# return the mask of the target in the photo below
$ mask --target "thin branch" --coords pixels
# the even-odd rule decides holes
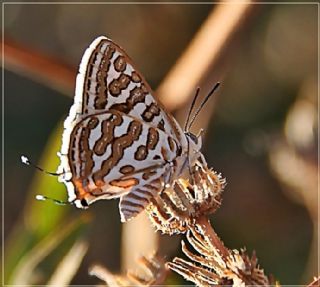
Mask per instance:
[[[8,70],[16,72],[17,74],[21,74],[36,82],[43,84],[68,96],[72,96],[74,92],[76,74],[78,70],[74,67],[71,67],[61,62],[61,60],[48,56],[36,50],[19,45],[6,39],[4,43],[4,68]]]
[[[316,277],[314,277],[314,280],[308,285],[306,286],[309,287],[319,287],[320,285],[320,276]]]
[[[202,230],[201,231],[201,232],[205,237],[209,239],[212,246],[214,246],[224,259],[225,259],[229,256],[230,256],[229,250],[226,248],[221,240],[217,235],[213,229],[207,217],[204,216],[197,219],[197,224],[196,222],[195,226],[200,226]],[[193,230],[196,227],[192,227]]]
[[[32,277],[34,273],[37,266],[64,240],[75,230],[83,223],[82,219],[78,219],[70,222],[66,223],[64,227],[62,228],[59,227],[59,232],[58,230],[54,230],[35,246],[27,253],[21,258],[14,271],[9,282],[14,285],[30,284],[34,283]]]

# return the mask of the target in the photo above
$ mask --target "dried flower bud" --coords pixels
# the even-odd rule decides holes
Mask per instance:
[[[246,286],[250,285],[257,286],[267,286],[273,284],[273,281],[265,275],[263,269],[259,268],[255,254],[250,258],[246,253],[244,249],[239,252],[238,250],[230,250],[226,248],[210,226],[208,225],[199,224],[190,229],[187,233],[187,240],[194,249],[194,251],[190,251],[186,246],[185,242],[182,240],[182,252],[192,261],[188,261],[180,258],[174,258],[172,262],[166,264],[172,270],[183,276],[187,280],[194,282],[198,286],[216,285],[221,286],[227,285],[232,286]]]
[[[221,204],[221,194],[226,183],[224,179],[220,175],[204,166],[199,162],[197,162],[192,171],[192,183],[183,179],[178,179],[174,186],[165,190],[157,197],[153,199],[152,203],[148,206],[147,210],[149,217],[155,228],[167,234],[182,233],[186,232],[188,225],[192,225],[195,221],[195,219],[204,216],[206,216],[215,212]]]

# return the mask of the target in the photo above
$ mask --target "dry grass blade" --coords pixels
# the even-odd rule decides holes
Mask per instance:
[[[200,253],[197,249],[197,251],[202,255],[200,256],[195,254],[190,251],[189,250],[187,247],[185,242],[183,241],[181,241],[182,250],[185,255],[192,261],[198,263],[203,264],[203,257],[201,256],[207,256],[208,260],[205,263],[205,264],[208,268],[212,268],[215,266],[215,262],[214,258],[207,250],[203,249],[202,249]]]
[[[39,263],[43,261],[45,257],[49,255],[62,241],[65,238],[78,227],[80,226],[81,222],[80,220],[76,220],[68,223],[63,228],[59,227],[59,230],[54,230],[45,238],[37,245],[31,250],[20,260],[11,277],[12,279],[11,285],[30,285],[34,284],[35,279],[33,275],[36,273],[35,270]]]
[[[135,273],[129,270],[127,274],[128,278],[130,278],[133,282],[134,280],[137,284],[141,284],[144,286],[152,286],[159,285],[163,283],[166,277],[167,273],[165,269],[164,260],[159,256],[155,255],[148,258],[143,256],[144,257],[139,258],[138,262],[139,264],[142,268],[142,272]]]
[[[75,243],[64,258],[61,261],[53,274],[47,284],[48,285],[61,286],[65,286],[69,285],[72,279],[76,273],[88,249],[88,244],[81,239],[75,242]]]

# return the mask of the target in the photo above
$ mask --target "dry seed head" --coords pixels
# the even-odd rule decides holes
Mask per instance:
[[[163,191],[159,196],[154,198],[151,203],[146,209],[150,219],[156,229],[168,234],[172,234],[183,233],[187,231],[189,225],[193,225],[196,219],[203,216],[207,216],[215,212],[220,207],[222,199],[221,194],[226,184],[225,179],[222,178],[221,175],[197,162],[192,171],[193,175],[193,183],[183,179],[177,180],[174,186]]]
[[[259,268],[256,257],[254,253],[251,258],[247,255],[244,249],[239,252],[238,250],[230,250],[225,247],[213,230],[210,231],[210,239],[207,234],[208,230],[197,224],[187,232],[187,239],[190,245],[189,249],[183,241],[182,242],[182,252],[188,257],[189,261],[179,258],[174,258],[172,262],[166,264],[172,270],[183,276],[187,280],[191,281],[198,286],[216,285],[221,286],[227,285],[232,286],[246,286],[250,285],[257,286],[267,286],[273,284],[273,280],[269,278],[264,274],[264,270]],[[190,246],[194,250],[189,250]]]

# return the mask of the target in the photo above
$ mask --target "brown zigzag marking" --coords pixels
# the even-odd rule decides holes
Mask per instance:
[[[93,148],[95,154],[101,156],[99,155],[103,155],[106,151],[107,147],[114,139],[114,131],[116,126],[120,126],[122,124],[123,120],[119,113],[112,113],[109,119],[103,121],[101,125],[101,136],[96,142]]]
[[[175,150],[175,143],[173,139],[171,139],[173,138],[169,136],[167,139],[168,141],[169,147],[172,152]]]
[[[153,150],[154,150],[159,141],[159,135],[158,131],[154,128],[152,127],[148,129],[147,144],[147,148]]]
[[[131,77],[132,81],[136,83],[137,83],[141,82],[141,78],[137,72],[135,71],[133,71]]]
[[[135,168],[131,165],[124,165],[126,166],[122,166],[120,169],[120,172],[123,174],[130,174],[134,172]]]
[[[142,130],[142,124],[138,121],[133,120],[129,125],[126,134],[114,139],[111,149],[112,149],[111,154],[107,159],[103,161],[102,165],[100,170],[96,171],[93,175],[93,179],[97,186],[104,183],[104,177],[107,176],[111,169],[120,161],[124,154],[125,149],[131,146],[133,142],[137,140],[141,134]]]
[[[139,180],[135,178],[127,178],[129,179],[112,180],[110,183],[110,185],[122,188],[124,189],[131,188],[134,186],[139,184]]]
[[[153,121],[154,117],[158,116],[160,113],[160,109],[155,103],[151,103],[150,105],[146,107],[145,111],[142,113],[142,117],[144,121],[149,122]]]
[[[109,91],[112,96],[116,97],[120,95],[122,91],[123,90],[127,88],[130,83],[130,78],[128,75],[121,73],[123,74],[120,74],[119,78],[113,80],[109,85]]]
[[[134,155],[134,158],[139,161],[145,160],[148,154],[148,152],[147,147],[146,147],[142,145],[140,145],[137,149]]]
[[[145,180],[147,180],[152,176],[156,174],[156,170],[155,172],[154,169],[153,170],[147,171],[143,173],[142,178]]]
[[[165,124],[163,119],[161,119],[157,126],[157,128],[163,131],[165,131],[164,124]]]
[[[87,125],[80,125],[72,131],[71,138],[70,147],[73,146],[73,148],[77,148],[78,152],[79,158],[70,159],[70,155],[69,153],[69,157],[70,167],[73,175],[72,180],[76,188],[76,193],[79,194],[79,192],[84,192],[85,188],[88,184],[88,177],[92,172],[93,166],[94,168],[93,153],[89,147],[89,141],[91,130],[95,128],[98,125],[99,121],[96,117],[92,117],[87,123]],[[76,175],[75,165],[80,162],[80,174]],[[80,133],[79,141],[78,142],[78,146],[76,147],[76,139]],[[74,152],[72,152],[71,156],[74,156]]]
[[[140,87],[135,87],[134,89],[130,91],[130,95],[127,99],[125,103],[121,103],[115,104],[110,107],[110,110],[116,110],[124,113],[127,114],[132,110],[137,103],[143,103],[145,99],[145,95]]]
[[[94,108],[99,109],[104,109],[107,103],[107,94],[108,96],[107,89],[108,91],[107,84],[107,78],[110,66],[110,62],[115,50],[112,46],[108,45],[104,53],[101,53],[101,48],[104,44],[102,41],[97,47],[92,55],[89,60],[88,67],[89,67],[86,74],[86,79],[91,82],[91,76],[95,82],[95,94],[96,96],[94,100]],[[102,54],[102,58],[98,64],[98,71],[94,76],[92,73],[93,67],[97,65],[97,63],[95,64],[96,59],[98,54]],[[87,98],[86,101],[86,105],[88,105],[89,97],[94,95],[88,94],[89,89],[88,84],[84,86],[87,87],[88,91],[86,91]]]
[[[126,68],[127,64],[125,60],[125,57],[120,55],[116,58],[118,59],[115,59],[114,63],[114,67],[117,72],[124,72]]]

